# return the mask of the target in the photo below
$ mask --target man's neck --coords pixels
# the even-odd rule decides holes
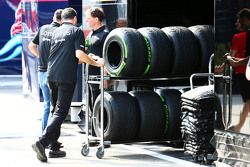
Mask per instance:
[[[74,23],[73,20],[63,20],[62,23],[68,23],[73,24]]]
[[[58,19],[53,19],[53,22],[60,24],[61,24],[61,21],[57,20]]]
[[[104,25],[101,24],[97,24],[99,25],[95,25],[93,28],[94,31],[98,30],[98,29]]]

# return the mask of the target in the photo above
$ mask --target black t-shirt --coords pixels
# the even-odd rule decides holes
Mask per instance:
[[[96,55],[96,56],[103,57],[102,53],[103,51],[103,45],[106,38],[109,32],[106,28],[107,27],[103,26],[98,29],[94,31],[91,32],[87,38],[89,46],[88,44],[87,54],[92,53]],[[89,74],[94,75],[99,75],[100,73],[100,68],[93,66],[90,65],[89,68]]]
[[[62,83],[75,83],[77,79],[77,74],[78,60],[76,57],[75,52],[76,50],[80,50],[84,51],[84,47],[85,43],[83,31],[79,28],[75,26],[70,23],[63,23],[61,27],[57,28],[53,33],[51,41],[51,46],[50,55],[48,61],[48,81]]]
[[[55,22],[50,23],[52,24],[46,25],[41,26],[37,33],[32,42],[38,46],[39,56],[40,54],[39,60],[38,71],[42,72],[46,72],[47,71],[48,57],[50,53],[50,40],[53,32],[56,28],[60,26],[61,25]]]

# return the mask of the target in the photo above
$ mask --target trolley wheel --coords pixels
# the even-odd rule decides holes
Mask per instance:
[[[81,153],[83,156],[87,156],[89,154],[90,150],[87,144],[83,144],[81,151]]]
[[[99,146],[97,149],[97,150],[96,154],[97,158],[102,159],[104,155],[104,146]]]

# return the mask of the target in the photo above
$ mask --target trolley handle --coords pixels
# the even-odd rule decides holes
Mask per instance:
[[[210,80],[212,79],[209,77],[213,77],[215,75],[212,73],[195,73],[191,75],[190,78],[190,88],[193,89],[194,87],[193,80],[196,76],[196,78],[199,77],[208,77],[209,79],[209,85],[211,85],[212,84]]]
[[[195,73],[190,76],[190,86],[192,90],[194,88],[193,79],[193,78],[197,77],[195,78],[200,77],[208,77],[208,82],[210,86],[212,84],[211,80],[214,81],[214,74],[212,72],[213,67],[213,63],[212,63],[214,59],[214,52],[210,57],[209,59],[208,70],[210,72],[206,73]]]

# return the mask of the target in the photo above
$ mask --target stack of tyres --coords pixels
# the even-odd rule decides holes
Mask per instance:
[[[144,27],[137,29],[127,27],[117,28],[111,31],[105,40],[103,47],[103,55],[105,62],[105,69],[107,70],[108,74],[114,77],[140,77],[144,76],[149,77],[159,77],[188,76],[196,72],[208,72],[209,59],[214,50],[213,44],[214,42],[214,37],[213,27],[209,25],[198,25],[190,27],[176,26],[165,27],[161,29],[154,27]]]
[[[176,89],[157,89],[157,91],[147,90],[136,90],[128,92],[116,91],[104,92],[104,105],[103,116],[104,120],[103,122],[104,130],[103,132],[105,141],[110,141],[113,143],[122,143],[146,141],[180,141],[181,137],[181,132],[180,128],[181,122],[181,118],[180,91]],[[101,135],[101,95],[99,95],[96,100],[94,107],[92,121],[93,119],[93,128],[95,133],[99,138]]]
[[[213,157],[211,156],[215,151],[213,147],[210,143],[210,141],[214,134],[215,117],[215,113],[214,104],[216,96],[214,94],[214,90],[213,86],[203,86],[187,91],[181,95],[181,105],[182,115],[181,130],[182,136],[184,140],[184,149],[186,153],[192,155],[196,162],[200,162],[209,163],[213,161]]]

